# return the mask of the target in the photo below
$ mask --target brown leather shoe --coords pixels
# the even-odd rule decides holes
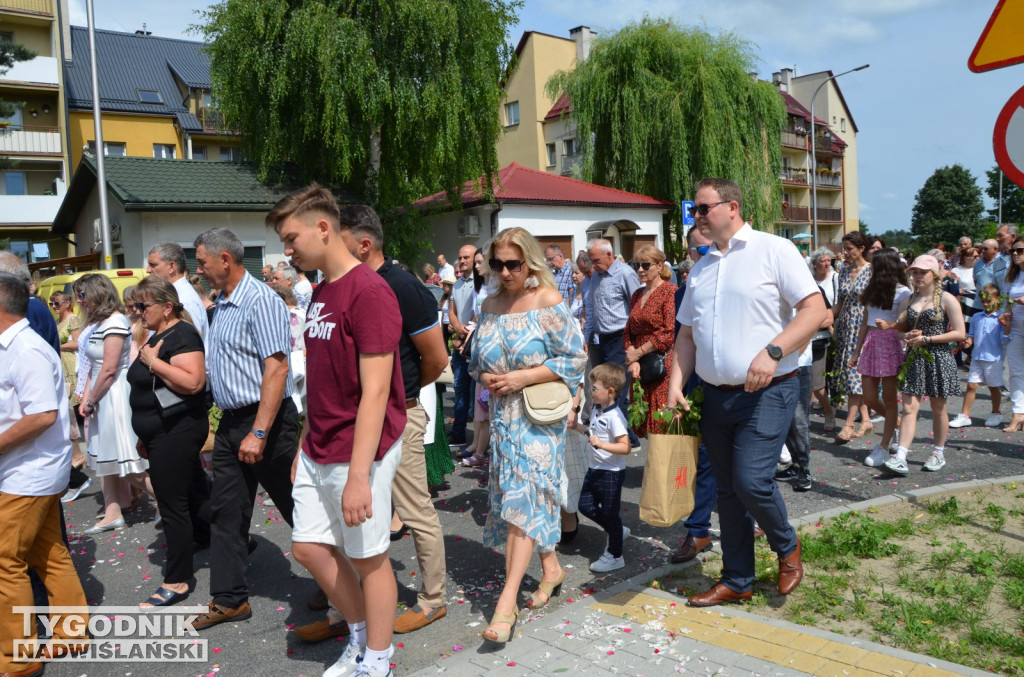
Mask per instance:
[[[337,623],[331,623],[329,617],[316,622],[294,628],[295,635],[306,642],[315,643],[334,637],[346,635],[349,633],[348,623],[343,620]]]
[[[198,631],[223,622],[230,622],[244,620],[252,617],[250,605],[246,602],[239,607],[235,608],[223,607],[211,601],[207,612],[199,615],[192,623],[193,628]]]
[[[425,614],[417,603],[413,608],[409,609],[395,619],[394,624],[394,633],[401,634],[411,632],[419,629],[429,624],[446,616],[446,607],[443,606],[433,610],[429,615]]]
[[[24,670],[0,673],[0,677],[36,677],[43,674],[43,663],[37,663],[31,665]]]
[[[705,593],[692,596],[687,599],[690,606],[701,607],[706,607],[713,606],[724,603],[733,602],[750,599],[752,596],[752,591],[740,593],[734,591],[722,584],[718,583]]]
[[[802,580],[803,572],[801,557],[801,544],[798,538],[796,548],[787,558],[779,557],[779,564],[778,589],[781,594],[786,595],[790,594]]]
[[[683,563],[695,559],[698,554],[711,549],[712,545],[712,541],[710,537],[695,538],[688,536],[684,541],[679,549],[671,554],[671,563]]]

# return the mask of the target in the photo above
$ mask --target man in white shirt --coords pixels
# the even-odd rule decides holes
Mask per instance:
[[[86,606],[86,598],[62,534],[58,500],[68,484],[71,465],[69,422],[70,411],[65,404],[65,384],[60,359],[52,348],[31,329],[25,317],[29,300],[28,286],[16,276],[0,272],[0,448],[0,638],[0,674],[34,675],[43,672],[39,662],[25,662],[13,648],[13,640],[36,640],[35,621],[27,622],[22,614],[11,611],[14,606],[33,606],[34,600],[27,567],[35,568],[47,590],[50,606]],[[54,652],[76,638],[53,614]],[[84,638],[84,627],[77,637]]]
[[[166,242],[154,246],[149,252],[147,260],[147,272],[171,283],[177,292],[179,300],[189,314],[194,325],[201,337],[205,339],[208,328],[206,309],[198,294],[186,277],[187,269],[183,248],[178,243]]]
[[[692,269],[677,319],[681,325],[674,349],[674,365],[670,379],[668,405],[688,408],[681,388],[695,368],[704,383],[705,398],[700,427],[718,486],[718,505],[722,533],[723,565],[721,580],[707,592],[689,597],[691,606],[709,606],[750,598],[755,573],[754,536],[755,519],[765,532],[770,546],[779,556],[779,592],[788,595],[802,579],[799,539],[789,523],[785,504],[774,480],[776,464],[800,395],[796,373],[800,353],[825,318],[824,301],[800,253],[789,240],[754,230],[741,216],[742,194],[736,183],[723,179],[704,179],[698,183],[693,211],[697,229],[714,242],[709,251]]]
[[[453,266],[447,262],[445,255],[441,254],[437,254],[437,264],[438,266],[437,271],[441,278],[443,279],[447,277],[455,277],[455,270]]]

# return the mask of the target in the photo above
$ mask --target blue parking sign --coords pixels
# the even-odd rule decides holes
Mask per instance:
[[[694,217],[691,215],[690,210],[694,205],[694,201],[682,201],[682,216],[683,220],[682,222],[684,227],[692,227],[695,223]]]

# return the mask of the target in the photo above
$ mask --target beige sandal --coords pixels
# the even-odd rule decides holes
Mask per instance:
[[[525,603],[526,608],[533,610],[543,608],[550,601],[551,597],[560,595],[561,588],[566,576],[564,569],[560,577],[557,581],[541,581],[538,588]],[[543,593],[546,597],[542,600],[537,593]]]
[[[501,614],[496,611],[492,617],[489,626],[481,635],[484,640],[494,643],[506,643],[511,639],[519,614],[519,609],[514,609],[513,613],[509,615]],[[502,631],[497,630],[492,627],[496,623],[505,623],[509,624],[509,628]]]

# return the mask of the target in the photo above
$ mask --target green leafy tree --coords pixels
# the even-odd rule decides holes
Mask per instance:
[[[1004,176],[1002,195],[1002,223],[1009,223],[1024,224],[1024,188],[1023,188]],[[986,195],[995,202],[995,207],[987,211],[991,220],[998,221],[999,217],[1000,185],[1000,179],[1001,169],[996,166],[986,172],[988,183],[985,191]]]
[[[917,252],[918,248],[914,246],[914,238],[911,231],[890,229],[878,235],[887,247],[895,247],[901,251],[911,250]]]
[[[352,2],[348,0],[226,0],[205,12],[202,30],[211,56],[211,77],[218,103],[225,119],[242,133],[261,180],[271,182],[284,178],[288,167],[295,167],[303,179],[346,188],[361,195],[385,217],[388,253],[411,262],[427,241],[426,220],[399,215],[414,199],[445,189],[454,201],[461,183],[482,177],[481,192],[489,196],[497,168],[496,142],[502,130],[498,113],[504,92],[498,83],[512,54],[505,42],[506,30],[514,23],[521,0],[394,0],[390,2]]]
[[[593,43],[589,58],[570,71],[557,72],[546,86],[550,97],[565,92],[571,97],[578,138],[584,140],[583,177],[593,182],[673,201],[692,196],[694,182],[713,175],[737,181],[744,193],[743,215],[758,228],[767,229],[780,218],[781,192],[778,176],[781,169],[781,133],[786,117],[782,100],[771,84],[753,80],[748,74],[756,68],[751,43],[731,33],[714,35],[701,28],[682,28],[670,20],[643,19]],[[672,216],[677,243],[681,238],[679,207]]]
[[[965,235],[975,239],[985,225],[983,219],[984,211],[981,190],[971,172],[958,163],[936,170],[926,181],[922,188],[918,191],[912,213],[911,230],[919,247],[930,248],[942,243],[949,248],[955,246],[961,236]]]
[[[32,60],[36,56],[36,52],[28,49],[21,44],[0,40],[0,75],[6,74],[15,63]],[[13,102],[0,99],[0,118],[12,117],[19,108],[25,106],[24,102]]]
[[[859,218],[859,223],[858,228],[859,232],[865,236],[869,236],[868,225],[866,222]]]

